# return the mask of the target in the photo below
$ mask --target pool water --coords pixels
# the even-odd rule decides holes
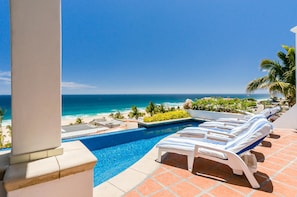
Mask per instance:
[[[92,151],[93,154],[97,157],[98,161],[94,169],[94,187],[106,181],[110,178],[116,175],[126,169],[133,164],[143,157],[148,151],[152,149],[155,144],[167,135],[164,135],[152,138],[139,140],[131,142],[110,147]]]
[[[115,176],[121,172],[128,168],[140,159],[149,151],[153,148],[155,144],[165,137],[178,131],[188,126],[196,126],[200,123],[202,123],[198,121],[188,120],[183,122],[167,125],[155,126],[151,128],[140,128],[132,130],[122,131],[113,133],[94,136],[82,138],[78,139],[97,157],[97,163],[94,169],[94,187],[102,183]]]

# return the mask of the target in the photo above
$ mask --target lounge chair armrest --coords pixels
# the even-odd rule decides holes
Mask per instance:
[[[216,135],[209,135],[205,137],[207,138],[207,139],[220,142],[224,142],[226,143],[231,139],[229,138],[224,136],[224,137]]]
[[[213,146],[210,144],[211,145],[207,145],[199,144],[197,143],[195,146],[195,152],[197,153],[199,148],[204,148],[210,150],[219,152],[223,153],[227,155],[236,155],[236,154],[227,150],[222,149],[218,147]]]
[[[225,126],[223,125],[215,125],[217,126],[212,126],[212,127],[220,129],[225,130],[227,131],[233,128],[234,126],[228,125],[230,126],[226,125]],[[229,127],[231,126],[231,128]]]
[[[224,122],[224,125],[227,126],[238,126],[242,123],[240,122],[236,122],[238,123],[232,122]]]
[[[210,130],[206,133],[209,135],[215,134],[216,135],[223,136],[231,138],[234,138],[235,136],[235,135],[227,133],[220,132],[218,131]]]

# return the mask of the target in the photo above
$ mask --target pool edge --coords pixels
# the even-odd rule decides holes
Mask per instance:
[[[139,160],[131,166],[119,174],[114,177],[111,178],[105,182],[93,188],[93,197],[100,196],[112,195],[113,197],[122,196],[126,193],[130,191],[141,183],[156,170],[157,170],[160,165],[160,163],[156,162],[155,159],[157,158],[158,152],[157,148],[155,146]]]

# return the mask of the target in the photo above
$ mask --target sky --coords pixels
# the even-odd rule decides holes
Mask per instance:
[[[264,59],[278,60],[276,55],[278,51],[282,51],[282,45],[295,46],[295,35],[289,30],[297,25],[297,0],[274,1],[268,0],[109,0],[61,0],[62,11],[62,94],[97,94],[182,93],[245,93],[246,86],[252,80],[267,74],[260,70],[259,63]],[[10,41],[9,0],[0,0],[0,94],[10,94],[11,81],[10,66]],[[258,91],[258,93],[266,93],[266,91]]]

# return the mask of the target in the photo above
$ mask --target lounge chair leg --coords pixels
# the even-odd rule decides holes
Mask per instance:
[[[157,162],[160,162],[161,164],[162,156],[162,150],[160,148],[158,151],[158,155]]]
[[[260,188],[260,186],[255,177],[254,176],[253,172],[250,170],[248,166],[242,158],[237,155],[229,154],[228,157],[230,159],[230,163],[228,164],[232,169],[234,174],[241,175],[244,173],[249,182],[253,189],[254,188]],[[253,155],[252,157],[253,161],[255,158]],[[240,168],[242,169],[237,169]]]
[[[260,185],[259,184],[252,173],[250,171],[249,173],[245,173],[246,176],[248,180],[252,187],[253,188],[258,189],[256,188],[260,188]]]
[[[247,165],[243,165],[242,168],[245,175],[249,182],[252,187],[253,188],[258,189],[256,188],[260,188],[260,186],[258,182],[254,176],[254,175],[250,170]],[[243,160],[242,162],[244,163]]]
[[[187,155],[188,170],[192,172],[193,168],[194,160],[194,155],[192,154],[191,154]]]
[[[243,175],[243,171],[239,169],[232,169],[234,174],[239,175]]]

